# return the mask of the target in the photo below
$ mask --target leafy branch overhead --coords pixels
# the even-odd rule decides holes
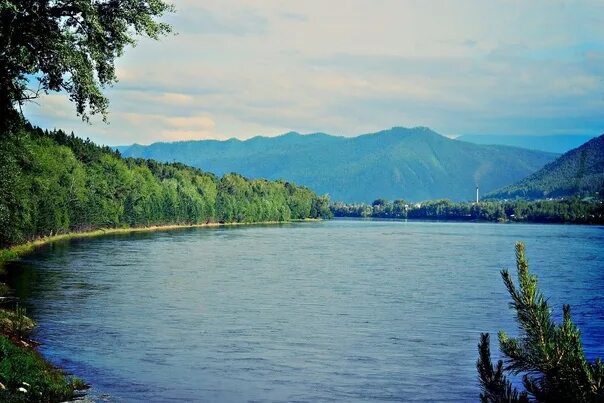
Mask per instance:
[[[165,14],[173,11],[173,6],[161,0],[0,0],[0,122],[17,116],[15,108],[37,96],[40,91],[65,91],[76,106],[77,113],[86,121],[90,114],[100,114],[106,119],[108,101],[101,89],[116,82],[115,59],[122,55],[126,46],[135,44],[137,36],[145,36],[155,39],[170,32],[170,26],[157,20]],[[36,91],[29,87],[36,78],[40,84]]]
[[[493,366],[490,356],[489,334],[482,334],[479,346],[479,358],[477,364],[482,391],[481,398],[482,402],[526,402],[530,401],[547,402],[553,401],[576,402],[595,402],[604,400],[604,366],[600,359],[590,362],[586,359],[582,344],[579,330],[572,320],[569,305],[563,306],[563,319],[561,324],[557,324],[553,321],[547,300],[538,289],[536,277],[530,273],[526,257],[524,244],[519,242],[516,246],[516,254],[518,285],[515,284],[510,274],[506,269],[500,273],[512,299],[511,306],[515,312],[519,328],[519,336],[513,339],[503,332],[499,332],[499,343],[504,359]],[[505,373],[521,377],[525,391],[517,391]]]

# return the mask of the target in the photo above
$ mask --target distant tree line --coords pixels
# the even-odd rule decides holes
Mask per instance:
[[[389,201],[382,199],[377,199],[371,204],[349,204],[338,202],[331,204],[331,211],[335,217],[357,217],[380,218],[474,221],[494,221],[505,222],[510,221],[548,223],[579,223],[604,224],[604,205],[602,199],[590,199],[568,198],[557,200],[527,201],[523,200],[505,201],[482,201],[478,203],[466,202],[453,202],[449,200],[437,200],[418,203],[412,203],[401,200]]]
[[[161,225],[166,224],[195,224],[217,222],[255,222],[327,217],[331,215],[327,196],[318,196],[310,189],[282,181],[250,180],[234,173],[220,177],[177,163],[160,163],[150,160],[122,158],[119,153],[108,147],[101,147],[59,130],[47,132],[24,123],[14,134],[0,139],[0,247],[21,243],[38,237],[60,233],[116,227]]]

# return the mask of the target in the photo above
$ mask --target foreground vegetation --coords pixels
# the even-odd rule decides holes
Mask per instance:
[[[584,353],[579,330],[572,320],[569,305],[564,305],[562,323],[558,324],[554,322],[548,301],[538,289],[536,277],[530,273],[523,243],[516,243],[516,260],[519,285],[515,285],[511,275],[506,269],[501,272],[504,283],[512,299],[511,306],[515,312],[520,332],[519,337],[513,339],[503,332],[499,332],[499,343],[504,359],[499,361],[495,367],[491,362],[489,337],[486,333],[481,335],[477,365],[482,392],[480,396],[482,402],[599,402],[604,401],[604,365],[600,359],[589,362]],[[511,375],[520,376],[525,390],[519,391],[507,377]]]
[[[78,391],[83,389],[87,386],[78,378],[67,376],[61,371],[48,364],[25,338],[34,327],[34,322],[25,315],[24,309],[18,307],[14,310],[0,309],[0,402],[50,402],[70,400],[77,396]]]
[[[124,159],[117,152],[67,134],[60,130],[49,132],[24,124],[15,134],[0,139],[0,244],[0,248],[27,242],[41,237],[70,232],[110,228],[183,224],[285,221],[296,219],[330,217],[329,202],[326,196],[320,197],[309,189],[283,181],[249,180],[237,174],[227,174],[221,178],[181,164],[159,163],[151,160]]]
[[[22,105],[35,99],[43,92],[57,91],[67,95],[75,105],[77,113],[85,120],[91,115],[100,114],[106,117],[109,102],[101,90],[117,82],[115,60],[123,54],[126,47],[135,44],[139,36],[157,39],[171,31],[171,27],[159,18],[173,11],[174,7],[161,0],[140,1],[136,0],[110,1],[76,0],[0,0],[0,100],[0,136],[9,134],[18,122]]]
[[[472,221],[519,222],[597,224],[604,224],[604,205],[602,199],[590,199],[568,198],[568,199],[532,201],[517,200],[513,201],[483,201],[478,203],[462,202],[454,202],[447,200],[440,200],[430,201],[414,204],[401,200],[392,202],[381,199],[376,200],[371,204],[356,204],[334,203],[330,208],[335,217],[359,217],[382,218]]]

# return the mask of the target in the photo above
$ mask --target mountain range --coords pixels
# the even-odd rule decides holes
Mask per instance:
[[[520,198],[538,199],[550,197],[554,198],[568,196],[588,196],[597,193],[604,194],[604,135],[601,135],[566,153],[537,172],[515,184],[503,188],[488,195],[488,197],[501,199]]]
[[[123,156],[184,163],[220,175],[230,172],[236,172],[251,178],[283,179],[307,186],[319,193],[328,193],[333,200],[352,202],[370,202],[377,198],[402,199],[413,201],[442,198],[457,200],[473,200],[476,185],[485,193],[516,182],[538,170],[556,158],[558,154],[498,145],[479,145],[448,138],[424,127],[408,128],[396,127],[391,129],[355,137],[341,137],[320,133],[304,135],[293,132],[276,137],[255,137],[244,141],[232,139],[226,141],[208,140],[152,144],[148,146],[136,145],[118,148]]]

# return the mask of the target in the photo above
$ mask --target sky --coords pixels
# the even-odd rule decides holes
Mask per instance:
[[[27,119],[44,128],[61,128],[106,145],[201,139],[249,138],[257,135],[272,136],[295,130],[302,133],[322,132],[350,136],[397,126],[427,126],[444,135],[482,134],[539,135],[571,134],[594,135],[604,133],[604,1],[510,0],[503,1],[465,0],[310,0],[298,1],[264,0],[173,0],[177,12],[164,18],[177,32],[158,41],[143,39],[116,62],[119,82],[105,91],[110,101],[109,125],[94,117],[89,124],[81,122],[64,93],[48,94],[24,109]]]

